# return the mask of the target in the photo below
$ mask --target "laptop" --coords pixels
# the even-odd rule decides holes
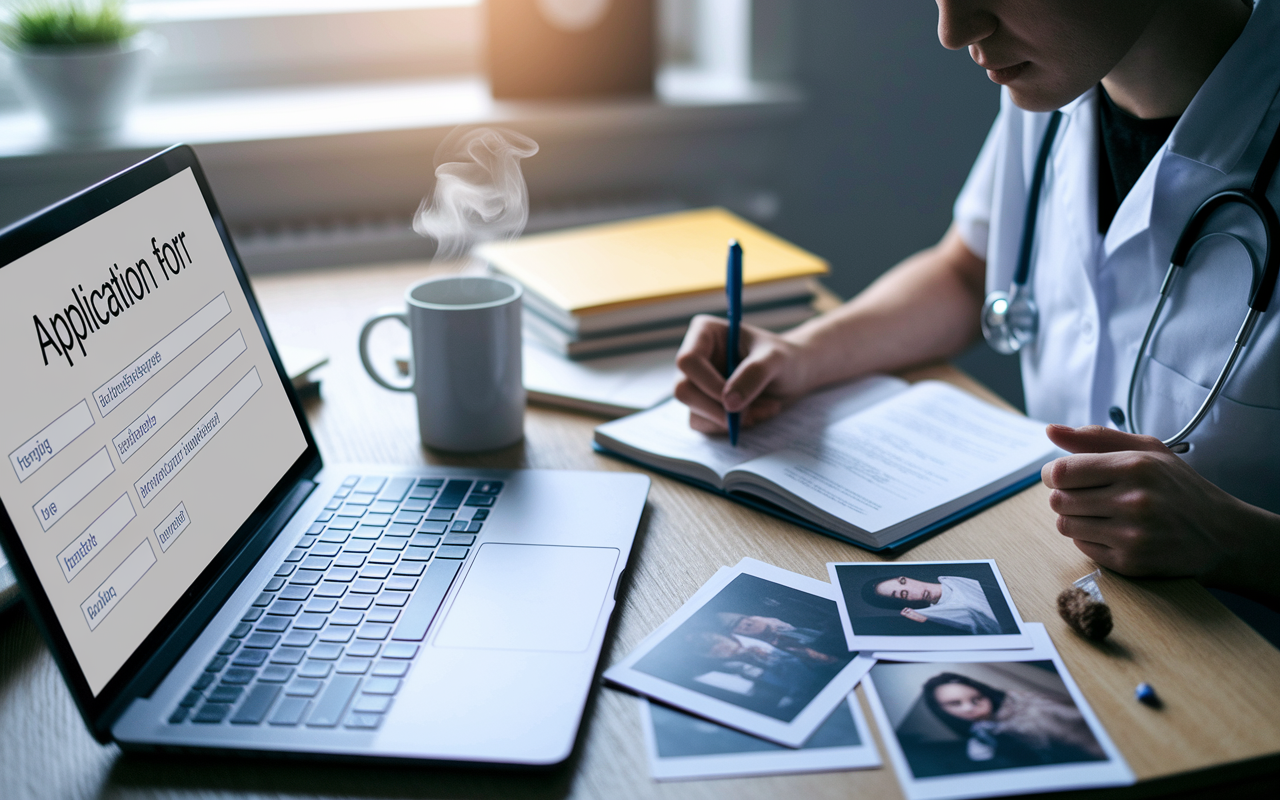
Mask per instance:
[[[36,620],[94,737],[140,751],[215,751],[334,758],[554,765],[570,755],[649,488],[646,476],[620,473],[323,464],[193,150],[179,145],[0,232],[0,370],[7,388],[0,423],[0,540]]]

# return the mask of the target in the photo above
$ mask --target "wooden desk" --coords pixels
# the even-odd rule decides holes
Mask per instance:
[[[1236,790],[1259,790],[1280,773],[1280,654],[1191,581],[1132,581],[1108,574],[1101,584],[1118,622],[1107,646],[1093,646],[1070,632],[1056,615],[1055,596],[1064,586],[1094,568],[1057,530],[1039,485],[916,547],[902,559],[941,560],[996,557],[1023,618],[1045,623],[1070,670],[1142,782],[1135,788],[1106,794],[1133,797],[1188,790],[1229,781]],[[53,663],[24,610],[0,618],[0,797],[295,795],[313,797],[748,798],[900,797],[892,769],[656,785],[648,775],[635,699],[611,688],[595,690],[576,754],[564,768],[540,773],[326,765],[210,759],[125,757],[114,747],[100,747],[88,736]],[[363,374],[354,345],[362,320],[381,308],[402,306],[404,288],[429,272],[419,265],[263,277],[253,282],[273,334],[279,342],[323,348],[333,360],[323,374],[323,399],[308,402],[307,412],[325,460],[473,466],[632,470],[589,449],[595,418],[549,409],[528,410],[525,442],[496,453],[462,458],[427,452],[419,445],[413,397],[381,390]],[[816,535],[657,475],[603,663],[613,664],[670,614],[720,567],[750,556],[826,581],[825,562],[879,558],[852,546]],[[1133,701],[1133,687],[1142,680],[1156,687],[1167,707],[1156,712]],[[988,398],[991,394],[953,369],[936,367],[910,377],[943,377]]]

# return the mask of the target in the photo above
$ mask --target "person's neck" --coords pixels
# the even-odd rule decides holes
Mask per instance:
[[[1143,34],[1125,56],[1101,81],[1109,96],[1123,110],[1143,120],[1178,116],[1184,111],[1209,75],[1243,30],[1252,12],[1252,3],[1247,0],[1167,0],[1158,9]]]
[[[943,588],[944,588],[940,582],[939,583],[929,584],[932,588],[933,599],[930,604],[931,605],[939,602]]]

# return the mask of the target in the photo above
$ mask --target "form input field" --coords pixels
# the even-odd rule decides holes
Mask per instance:
[[[33,511],[43,530],[47,531],[68,512],[113,473],[115,469],[107,450],[105,446],[51,490],[32,507]]]
[[[126,461],[147,441],[162,428],[207,386],[233,363],[236,358],[245,351],[246,346],[242,331],[238,330],[176,383],[113,439],[113,445],[122,463]]]
[[[93,398],[99,412],[104,418],[143,385],[160,370],[197,341],[231,312],[225,293],[216,297],[153,346],[147,349],[130,364],[93,392]]]
[[[148,505],[163,489],[231,419],[261,387],[262,383],[256,367],[252,367],[242,379],[217,401],[209,412],[180,438],[178,442],[145,472],[135,484],[135,488],[144,507]]]
[[[94,425],[94,420],[87,401],[82,400],[8,455],[20,483],[24,481],[38,470],[82,434]]]
[[[127,492],[105,510],[83,533],[57,556],[59,566],[68,582],[72,581],[89,563],[100,552],[136,517],[135,510]]]
[[[179,503],[177,507],[155,528],[154,532],[162,550],[166,553],[171,544],[186,530],[190,523],[190,519],[183,503]]]
[[[156,562],[156,557],[148,539],[144,539],[141,543],[81,605],[82,612],[91,631],[95,629]]]

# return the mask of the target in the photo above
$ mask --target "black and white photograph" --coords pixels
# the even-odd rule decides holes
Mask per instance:
[[[872,663],[848,650],[832,585],[792,573],[752,559],[745,559],[732,569],[720,571],[632,653],[604,674],[607,679],[645,695],[746,732],[793,748],[803,743],[857,683]]]
[[[855,694],[851,694],[828,717],[800,748],[788,748],[645,699],[639,701],[652,777],[658,781],[687,780],[875,768],[882,763]]]
[[[971,650],[1025,649],[1031,646],[1023,625],[994,560],[944,562],[828,563],[832,584],[838,587],[841,623],[849,648],[856,650]]]
[[[1132,783],[1133,776],[1067,672],[1041,624],[1027,624],[1036,646],[1030,651],[894,654],[877,654],[891,660],[877,662],[864,684],[902,786],[910,800],[972,797]]]

